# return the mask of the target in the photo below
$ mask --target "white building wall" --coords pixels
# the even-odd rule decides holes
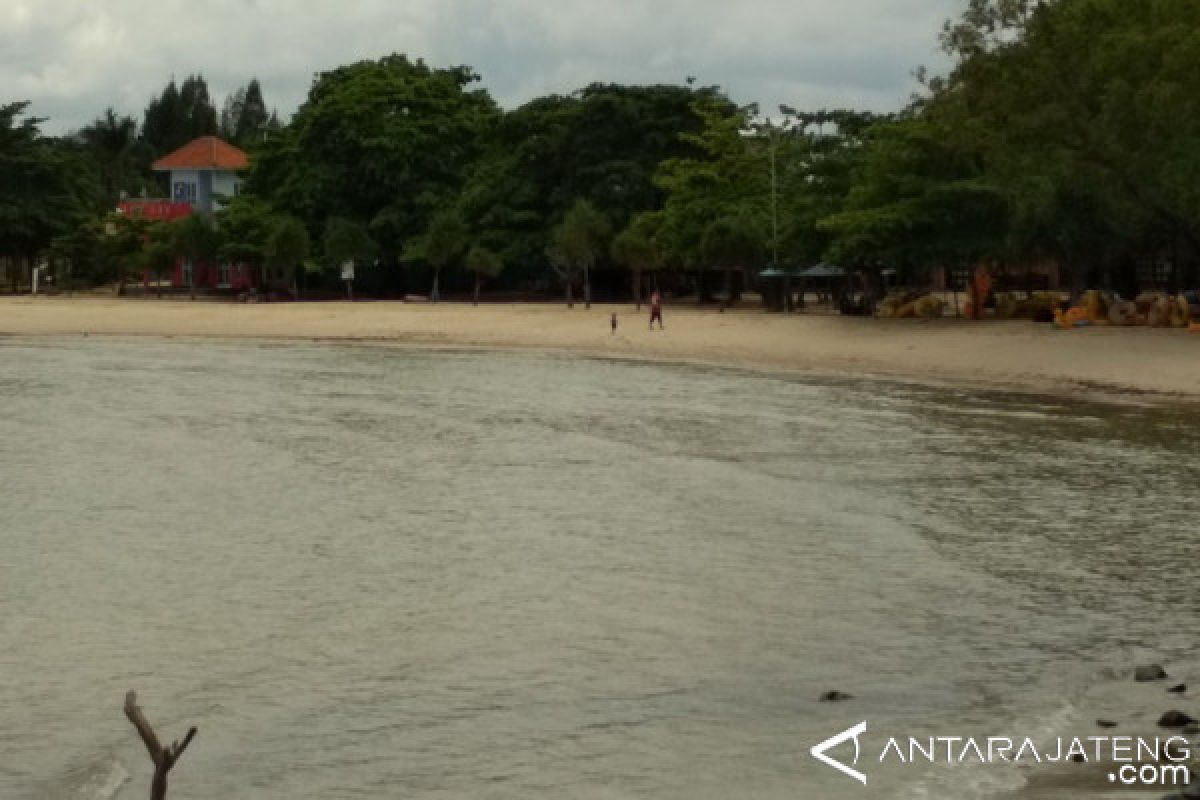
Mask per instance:
[[[227,171],[213,171],[212,176],[212,197],[213,212],[221,209],[223,205],[220,200],[221,196],[231,198],[237,195],[242,181],[236,173]]]

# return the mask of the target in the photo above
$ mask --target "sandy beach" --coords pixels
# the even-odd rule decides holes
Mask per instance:
[[[698,362],[748,368],[870,376],[929,383],[955,383],[1058,394],[1200,400],[1200,336],[1176,330],[1093,328],[1067,332],[1025,321],[998,322],[875,320],[806,314],[786,316],[748,309],[727,312],[678,306],[666,308],[666,331],[647,330],[647,312],[637,313],[631,305],[596,305],[590,310],[547,304],[470,305],[385,302],[243,304],[181,300],[125,299],[97,296],[0,298],[0,335],[95,335],[258,338],[371,342],[415,345],[564,350],[592,356]],[[617,313],[620,327],[614,336],[610,331],[610,315]]]

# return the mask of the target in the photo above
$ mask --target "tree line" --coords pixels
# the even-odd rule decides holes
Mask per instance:
[[[983,263],[999,274],[1050,260],[1076,284],[1133,291],[1150,284],[1174,289],[1195,284],[1200,239],[1200,43],[1200,6],[1186,0],[969,0],[962,15],[946,23],[940,40],[953,65],[940,75],[917,70],[921,89],[895,113],[781,107],[776,114],[736,102],[717,86],[594,84],[569,94],[540,97],[512,110],[499,109],[470,67],[437,67],[397,54],[316,74],[307,97],[285,125],[267,109],[256,81],[233,94],[218,113],[199,75],[169,86],[149,104],[140,124],[111,110],[71,137],[45,137],[20,102],[0,111],[0,255],[33,258],[50,254],[70,262],[81,280],[117,279],[115,263],[162,264],[184,251],[239,259],[280,284],[337,285],[339,264],[353,260],[362,290],[386,294],[499,291],[555,292],[590,304],[594,292],[638,298],[651,281],[730,303],[745,279],[769,264],[793,268],[827,260],[875,278],[890,269],[906,284],[921,285],[935,268],[959,272]],[[107,218],[115,196],[152,191],[151,159],[204,133],[218,133],[252,153],[244,188],[203,236],[196,221],[154,234]]]

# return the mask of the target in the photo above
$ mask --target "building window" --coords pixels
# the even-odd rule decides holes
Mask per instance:
[[[219,268],[219,284],[223,286],[228,286],[231,282],[231,278],[230,265],[227,263],[222,263]]]
[[[194,271],[192,262],[189,260],[184,260],[182,267],[182,276],[183,286],[193,286],[193,279]]]
[[[174,183],[173,190],[173,198],[174,202],[186,203],[195,205],[197,189],[194,182],[179,181]]]

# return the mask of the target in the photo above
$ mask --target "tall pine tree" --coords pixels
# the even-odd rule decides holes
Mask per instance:
[[[221,133],[222,137],[242,148],[246,149],[261,141],[266,133],[274,127],[278,128],[278,122],[273,112],[268,112],[259,82],[255,77],[244,87],[237,90],[226,99],[221,116]]]
[[[206,81],[201,75],[191,75],[179,87],[172,78],[158,98],[153,99],[147,107],[144,114],[143,137],[153,150],[156,156],[162,156],[180,147],[195,138],[218,133],[217,113],[210,98]]]

